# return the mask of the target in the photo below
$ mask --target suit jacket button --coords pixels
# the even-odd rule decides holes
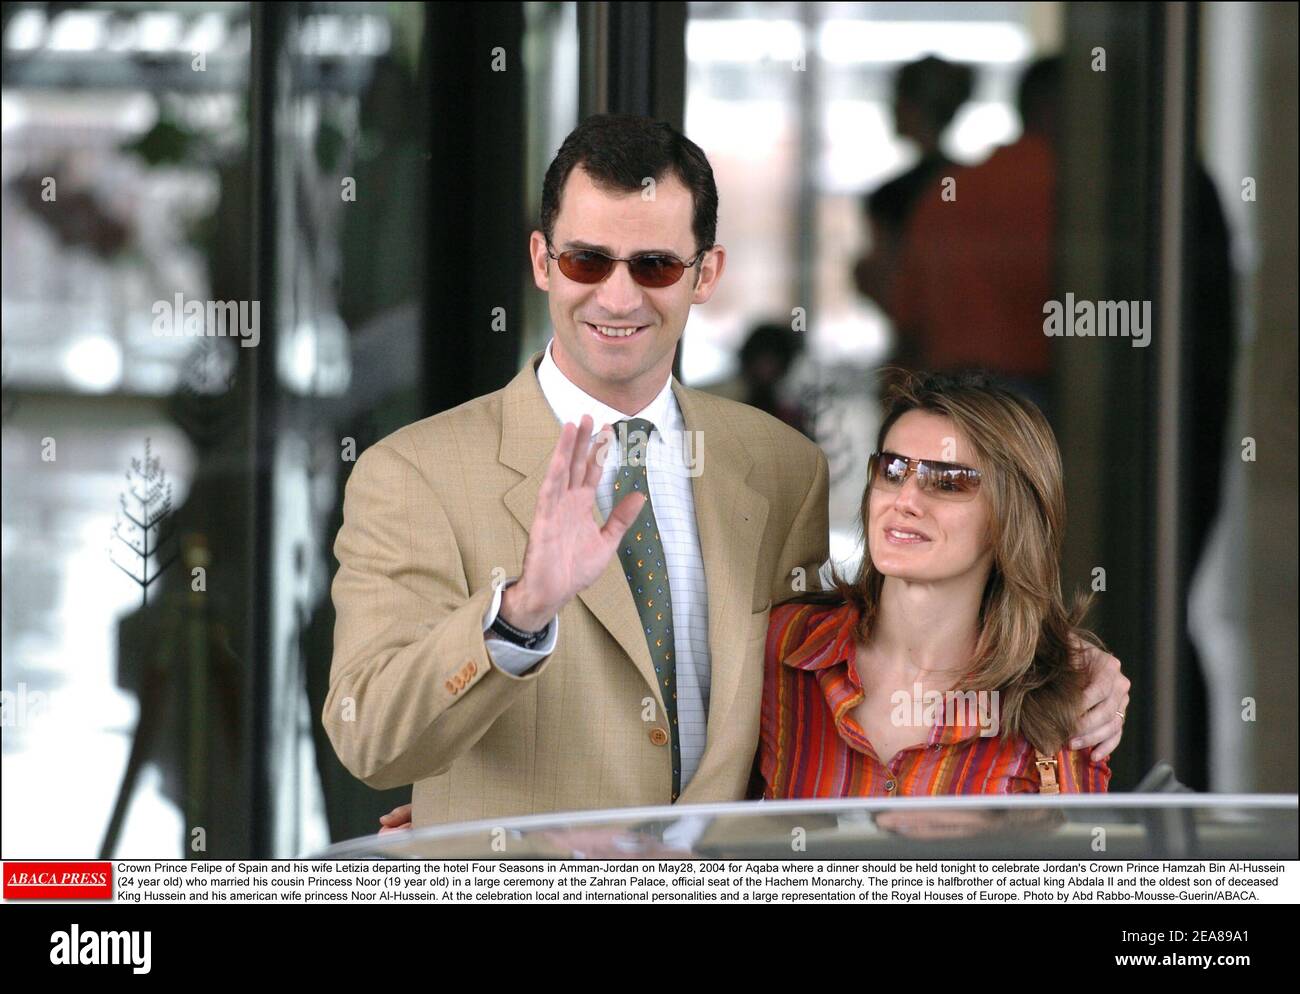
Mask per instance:
[[[652,729],[649,736],[652,743],[657,746],[662,746],[668,743],[669,737],[666,731],[661,728],[657,727]]]

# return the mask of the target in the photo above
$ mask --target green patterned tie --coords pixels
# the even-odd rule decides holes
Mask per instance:
[[[616,472],[614,484],[614,505],[629,492],[639,491],[645,494],[646,501],[636,521],[627,530],[619,547],[619,556],[632,592],[666,708],[671,737],[672,763],[672,802],[676,801],[680,792],[680,742],[678,730],[670,589],[664,554],[650,498],[645,457],[654,425],[646,419],[634,418],[617,422],[614,426],[619,438],[622,457]]]

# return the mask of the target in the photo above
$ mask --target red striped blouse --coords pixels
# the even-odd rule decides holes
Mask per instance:
[[[948,716],[940,706],[927,742],[902,749],[883,765],[851,711],[865,698],[855,665],[857,609],[852,604],[836,605],[790,603],[772,608],[765,651],[765,674],[761,717],[759,763],[766,799],[783,798],[1015,793],[1040,791],[1034,747],[1024,737],[982,736],[978,720],[964,725],[958,707]],[[1090,763],[1089,750],[1066,749],[1056,754],[1059,792],[1106,792],[1111,773],[1107,761]]]

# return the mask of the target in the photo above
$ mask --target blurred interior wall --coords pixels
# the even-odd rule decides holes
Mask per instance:
[[[1170,760],[1186,783],[1218,791],[1295,791],[1297,783],[1296,234],[1296,7],[1270,4],[1202,5],[1196,103],[1197,152],[1216,186],[1232,237],[1237,309],[1237,357],[1222,461],[1222,503],[1188,592],[1187,625],[1205,676],[1205,712],[1186,692],[1190,682],[1180,673],[1176,696],[1162,700],[1153,679],[1152,596],[1156,578],[1154,459],[1161,441],[1155,431],[1155,349],[1119,350],[1088,342],[1060,342],[1055,364],[1063,403],[1061,437],[1071,502],[1064,560],[1066,587],[1087,586],[1092,569],[1105,568],[1106,589],[1098,594],[1092,619],[1133,680],[1131,718],[1112,764],[1118,789],[1129,789],[1156,760]],[[1160,243],[1150,209],[1161,194],[1157,149],[1162,10],[1158,5],[1071,4],[1067,8],[1065,102],[1060,188],[1062,220],[1058,289],[1082,299],[1158,300]],[[1154,735],[1158,718],[1175,726],[1178,750],[1165,756]],[[1180,360],[1191,369],[1216,360],[1187,339]],[[1205,485],[1206,472],[1193,458],[1183,469],[1183,486]],[[1195,755],[1207,741],[1208,781],[1201,785]],[[1105,72],[1095,71],[1088,58],[1100,47],[1107,53]],[[1254,440],[1255,460],[1242,459],[1243,440]],[[1254,180],[1254,200],[1242,196],[1245,179]],[[1180,652],[1179,666],[1196,666],[1196,659]]]
[[[1278,4],[1200,4],[1203,21],[1199,105],[1199,152],[1216,184],[1232,234],[1239,361],[1233,371],[1233,405],[1224,449],[1223,504],[1192,587],[1189,622],[1202,659],[1209,692],[1210,788],[1220,792],[1297,790],[1296,745],[1296,447],[1296,132],[1280,125],[1296,117],[1295,8]],[[1242,457],[1248,438],[1255,440],[1254,460]]]
[[[1256,278],[1247,290],[1255,313],[1254,337],[1246,347],[1245,433],[1256,440],[1256,460],[1246,464],[1249,645],[1257,676],[1258,719],[1253,723],[1256,745],[1255,782],[1240,787],[1269,792],[1297,792],[1297,638],[1297,461],[1297,128],[1297,8],[1295,4],[1256,4],[1257,40],[1254,51],[1258,67],[1257,87],[1243,106],[1256,114],[1257,154],[1252,175],[1258,179],[1254,211],[1260,260]]]
[[[1129,716],[1121,745],[1111,757],[1112,790],[1131,790],[1157,758],[1154,743],[1155,711],[1152,622],[1154,542],[1153,515],[1145,510],[1154,503],[1154,452],[1153,349],[1121,347],[1113,340],[1056,338],[1051,345],[1060,442],[1069,508],[1062,560],[1063,589],[1095,592],[1088,622],[1120,660],[1132,684]],[[1153,300],[1158,245],[1150,207],[1155,198],[1157,106],[1153,80],[1159,67],[1151,58],[1159,23],[1148,4],[1067,4],[1058,186],[1057,294],[1073,293],[1080,300]]]
[[[1286,4],[1201,4],[1204,21],[1199,109],[1200,152],[1216,182],[1233,237],[1233,266],[1238,288],[1239,361],[1234,372],[1234,401],[1224,454],[1224,502],[1191,592],[1190,625],[1205,666],[1210,710],[1210,788],[1220,792],[1297,790],[1296,723],[1297,696],[1296,309],[1296,129],[1279,124],[1296,120],[1296,7]]]

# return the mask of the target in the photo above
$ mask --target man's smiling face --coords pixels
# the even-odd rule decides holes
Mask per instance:
[[[692,304],[705,302],[712,296],[725,264],[725,250],[715,245],[671,287],[649,288],[636,284],[625,263],[617,263],[603,281],[595,284],[582,284],[566,277],[548,254],[544,234],[534,231],[529,242],[535,285],[548,292],[549,311],[554,330],[553,357],[562,372],[586,393],[627,414],[637,413],[657,395],[671,371],[676,346],[682,334]],[[569,174],[561,196],[553,233],[552,250],[556,256],[565,251],[585,248],[623,259],[646,252],[668,253],[688,263],[698,253],[692,228],[693,204],[690,191],[671,171],[656,181],[653,199],[644,199],[641,191],[617,192],[599,188],[579,163]],[[636,329],[632,334],[606,335],[599,329]]]

